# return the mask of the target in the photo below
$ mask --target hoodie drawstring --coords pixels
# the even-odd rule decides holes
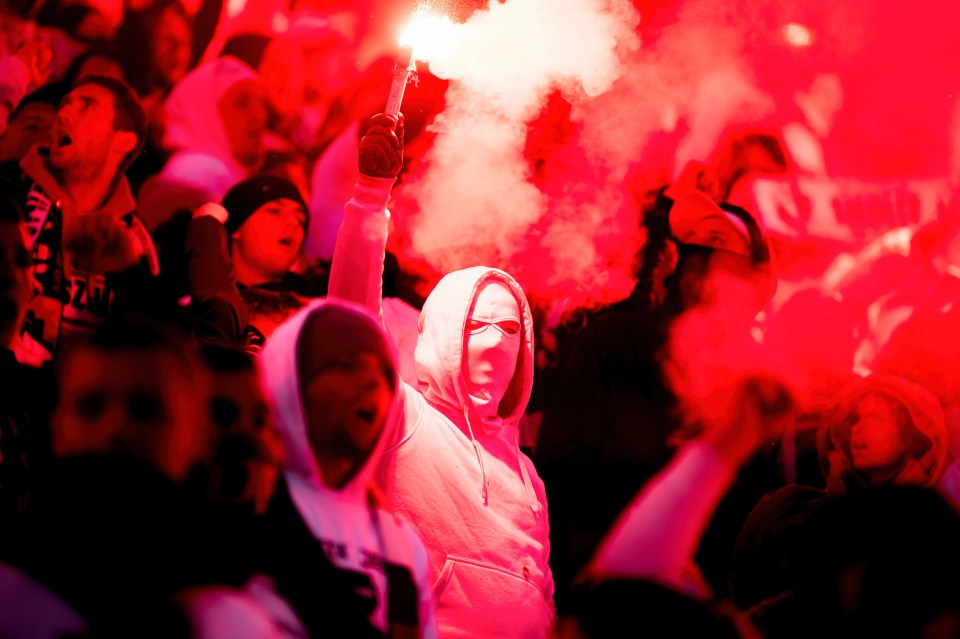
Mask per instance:
[[[539,517],[542,510],[542,506],[537,497],[525,465],[523,461],[523,456],[519,446],[519,430],[516,439],[517,460],[520,470],[521,477],[528,500],[529,506],[534,514]],[[485,467],[479,445],[474,435],[471,422],[469,415],[469,411],[464,411],[464,417],[467,424],[469,435],[480,466],[481,474],[481,502],[484,506],[488,505],[488,493]]]
[[[523,460],[523,455],[520,449],[519,440],[519,428],[517,428],[516,446],[517,452],[517,459],[529,504],[534,514],[539,518],[542,507],[535,493]]]
[[[467,424],[469,433],[473,447],[477,456],[481,471],[481,502],[485,507],[488,503],[488,499],[487,482],[485,472],[485,467],[479,447],[473,432],[471,422],[469,417],[468,410],[464,410],[464,417]]]

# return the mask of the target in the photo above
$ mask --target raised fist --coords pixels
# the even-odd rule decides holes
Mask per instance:
[[[195,219],[206,216],[212,217],[217,220],[222,224],[226,224],[229,217],[229,213],[221,204],[214,202],[208,202],[197,208],[192,215],[193,219]]]
[[[358,159],[360,173],[367,176],[381,178],[396,178],[402,166],[404,129],[402,113],[398,118],[384,114],[379,114],[370,119],[366,133],[360,141]]]
[[[795,398],[783,382],[769,375],[755,374],[741,380],[730,398],[729,410],[718,416],[715,423],[709,424],[705,436],[718,452],[734,465],[738,466],[746,461],[762,444],[780,439],[794,416]]]
[[[82,215],[65,226],[63,242],[75,267],[92,272],[109,273],[122,271],[137,264],[144,254],[144,249],[134,233],[119,221],[108,215],[94,215]]]

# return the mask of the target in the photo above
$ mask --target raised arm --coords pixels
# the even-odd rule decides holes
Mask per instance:
[[[351,199],[345,206],[344,219],[338,234],[331,269],[328,296],[360,303],[382,319],[381,302],[383,265],[387,236],[389,213],[386,208],[390,193],[402,164],[403,150],[403,121],[381,113],[371,119],[367,130],[360,142],[358,159],[360,174]]]
[[[248,320],[248,309],[237,288],[230,261],[227,234],[224,226],[228,213],[220,204],[208,203],[198,209],[194,214],[187,231],[186,250],[194,334],[202,342],[238,347],[243,345],[243,336]]]
[[[667,467],[647,483],[621,515],[601,545],[588,569],[588,577],[598,580],[610,578],[643,578],[661,582],[689,595],[705,598],[708,594],[693,561],[700,539],[721,499],[733,482],[739,469],[762,443],[779,438],[787,420],[792,418],[793,401],[784,387],[774,380],[755,378],[744,382],[737,400],[735,413],[709,428],[703,437],[684,446]]]

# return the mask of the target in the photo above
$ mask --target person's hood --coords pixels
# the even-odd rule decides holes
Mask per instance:
[[[238,180],[246,176],[247,170],[233,155],[226,132],[218,110],[218,102],[228,90],[240,81],[258,78],[257,74],[241,61],[228,56],[214,60],[195,69],[182,78],[177,84],[166,101],[167,126],[164,142],[166,146],[175,151],[196,153],[213,157],[223,163]]]
[[[114,39],[118,50],[124,52],[119,61],[129,83],[140,97],[146,96],[156,88],[167,89],[168,87],[160,85],[156,70],[156,61],[153,54],[158,29],[166,9],[180,0],[160,0],[143,10],[127,11],[123,22],[120,26]]]
[[[42,146],[36,145],[22,158],[19,164],[24,173],[42,189],[53,202],[72,202],[70,196],[50,170],[48,163],[49,150]],[[137,205],[130,188],[129,183],[124,175],[120,175],[100,208],[96,213],[108,215],[113,218],[118,219],[136,211]]]
[[[377,332],[381,339],[383,354],[391,364],[394,390],[399,386],[395,353],[379,322],[367,311],[358,305],[339,300],[318,299],[305,306],[275,330],[260,353],[261,377],[271,403],[276,426],[283,437],[287,472],[298,476],[317,489],[336,490],[325,483],[313,453],[308,433],[299,377],[298,348],[300,337],[307,320],[314,315],[334,311],[353,315],[358,325],[365,324]],[[375,447],[360,469],[339,492],[365,496],[373,484],[373,474],[387,443],[393,439],[392,432],[397,426],[398,394],[395,390],[393,406]],[[331,339],[337,339],[337,335],[331,335]]]
[[[419,320],[419,335],[414,354],[414,358],[419,390],[428,402],[441,409],[465,416],[474,424],[481,423],[487,432],[499,430],[501,423],[481,420],[468,393],[464,370],[464,340],[468,314],[483,284],[493,281],[506,285],[516,299],[520,308],[523,325],[521,332],[522,339],[516,371],[500,404],[499,414],[503,422],[516,424],[524,412],[532,392],[534,363],[534,339],[532,314],[525,296],[518,283],[508,274],[498,269],[478,266],[453,272],[443,277],[425,301]]]
[[[937,399],[923,387],[902,378],[889,375],[874,375],[852,382],[839,392],[833,405],[823,416],[817,436],[817,447],[821,468],[830,492],[836,494],[846,493],[851,489],[873,485],[877,480],[870,480],[854,469],[849,447],[850,433],[854,420],[853,416],[863,399],[868,395],[879,394],[893,400],[906,410],[922,444],[907,451],[903,463],[897,468],[893,469],[882,483],[932,486],[938,482],[947,465],[948,447],[948,435],[943,411]]]
[[[108,216],[118,220],[130,214],[130,230],[140,244],[152,275],[157,276],[160,272],[159,254],[151,236],[138,213],[137,204],[125,175],[120,174],[115,181],[112,189],[99,209],[91,214]],[[72,214],[72,199],[50,170],[47,162],[48,152],[46,148],[36,145],[20,160],[20,167],[67,216]],[[37,236],[31,231],[31,242],[36,242]]]

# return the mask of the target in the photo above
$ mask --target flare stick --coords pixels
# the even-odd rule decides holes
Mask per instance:
[[[406,46],[401,48],[396,64],[390,92],[385,110],[385,113],[393,116],[398,117],[406,85],[408,81],[411,69],[413,48],[412,46]]]

